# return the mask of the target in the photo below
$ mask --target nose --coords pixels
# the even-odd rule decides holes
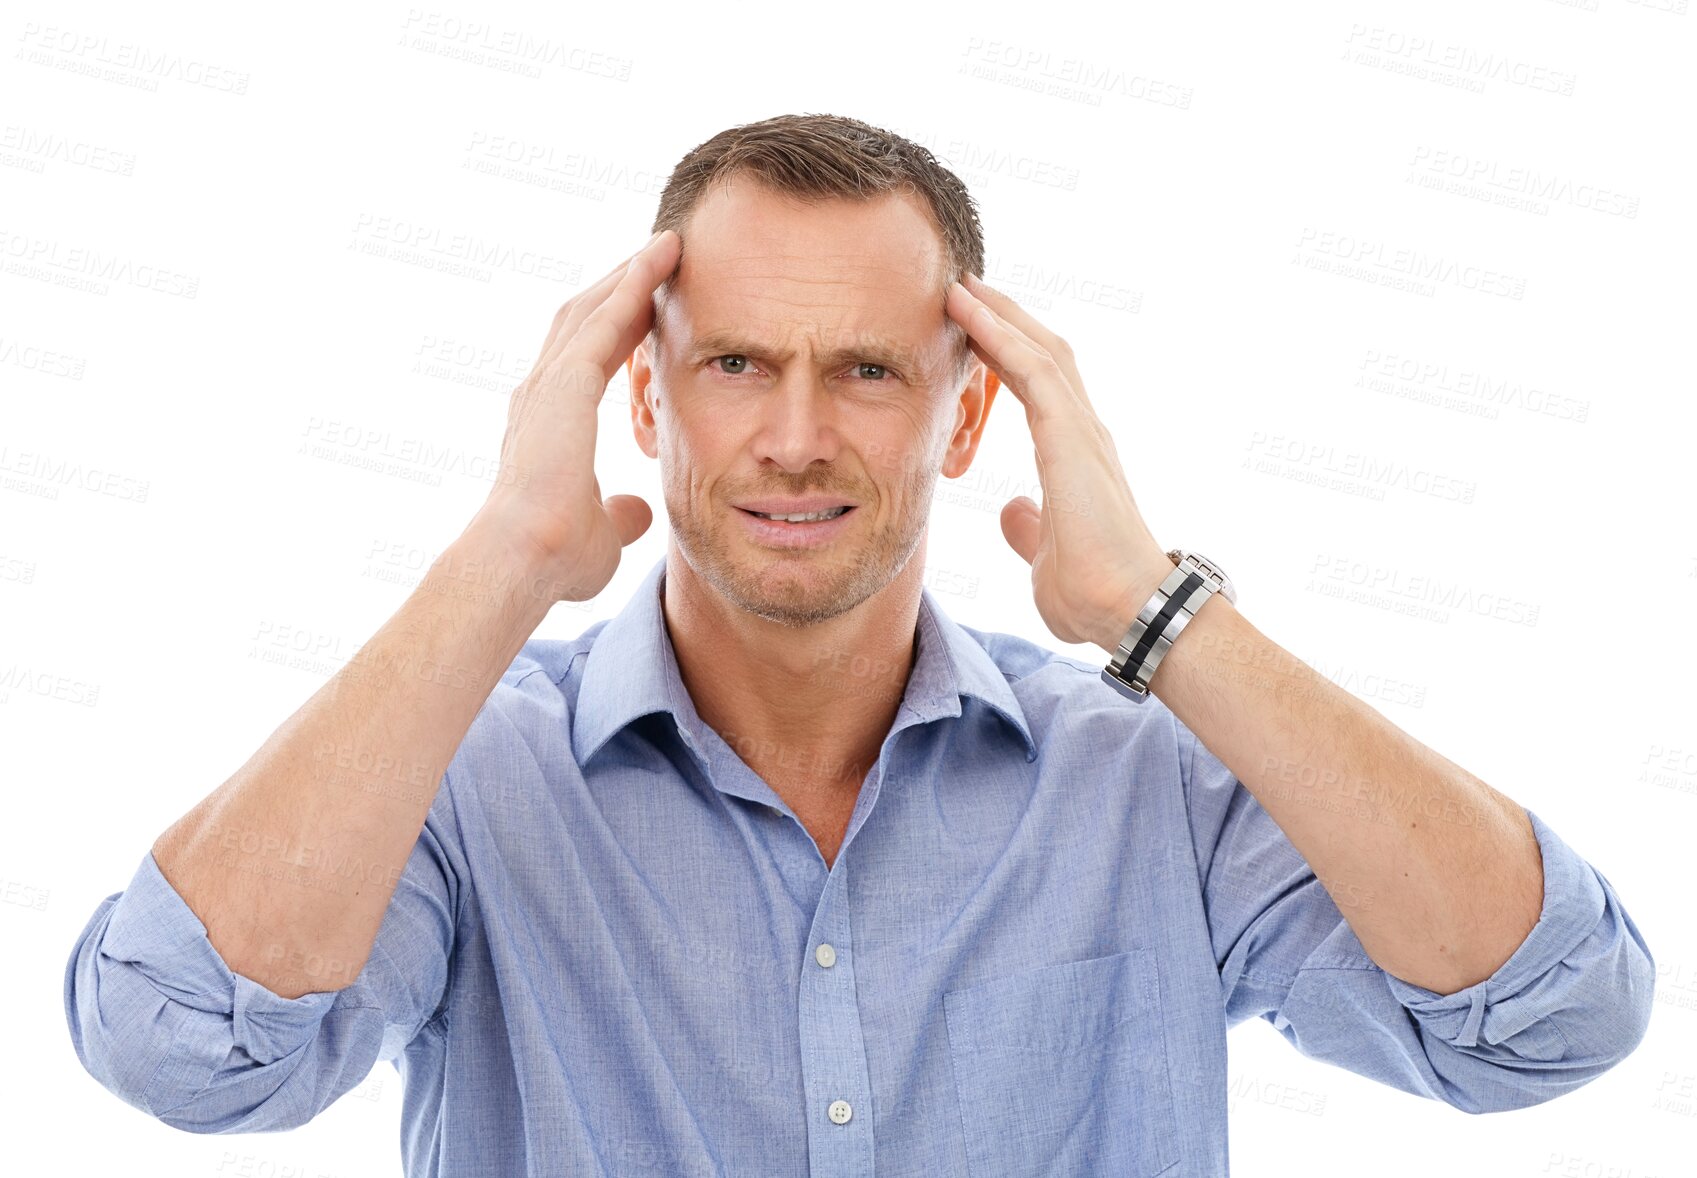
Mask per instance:
[[[758,398],[759,427],[754,438],[755,458],[762,462],[769,460],[791,472],[801,473],[817,460],[830,464],[836,461],[842,445],[840,409],[824,379],[797,364]]]

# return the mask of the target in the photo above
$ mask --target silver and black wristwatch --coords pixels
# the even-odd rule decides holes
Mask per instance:
[[[1235,605],[1237,598],[1236,590],[1222,568],[1199,553],[1175,548],[1165,553],[1176,565],[1135,618],[1101,675],[1104,681],[1125,697],[1142,704],[1148,696],[1148,685],[1161,661],[1187,624],[1211,595],[1217,591]]]

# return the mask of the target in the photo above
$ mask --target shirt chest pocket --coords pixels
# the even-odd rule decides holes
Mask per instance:
[[[1113,1174],[1149,1178],[1175,1166],[1180,1158],[1178,1128],[1166,1055],[1157,964],[1150,949],[1140,948],[1094,959],[1036,967],[944,993],[945,1016],[967,1159],[974,1173],[1001,1177]]]

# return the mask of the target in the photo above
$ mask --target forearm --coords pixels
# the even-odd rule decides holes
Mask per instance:
[[[1543,893],[1541,854],[1525,809],[1423,744],[1265,636],[1217,593],[1200,609],[1160,663],[1149,688],[1233,773],[1268,812],[1313,870],[1375,963],[1397,977],[1445,995],[1489,977],[1517,949],[1539,917]]]
[[[152,851],[162,873],[206,927],[209,940],[229,967],[287,998],[348,986],[363,967],[447,767],[478,711],[548,609],[550,599],[512,545],[476,522],[442,554],[394,616],[229,779],[159,836]]]

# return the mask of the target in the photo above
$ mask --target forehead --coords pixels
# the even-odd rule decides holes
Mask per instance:
[[[664,335],[686,346],[697,339],[732,335],[782,351],[799,348],[825,350],[876,341],[927,354],[946,342],[949,322],[943,308],[946,257],[942,241],[920,197],[892,193],[866,201],[828,200],[807,204],[777,193],[748,178],[734,178],[704,193],[685,228],[681,260],[664,307]]]

